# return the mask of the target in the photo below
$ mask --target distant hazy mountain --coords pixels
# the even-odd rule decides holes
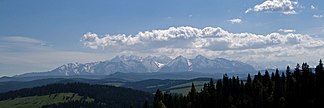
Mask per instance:
[[[161,72],[179,72],[192,71],[192,69],[190,69],[191,63],[192,62],[188,59],[182,56],[179,56],[169,62],[164,66],[159,69],[158,71]]]
[[[79,63],[71,63],[63,65],[53,70],[48,72],[36,73],[29,73],[18,76],[49,76],[47,75],[60,76],[91,75],[108,75],[113,74],[117,72],[130,73],[140,73],[163,72],[190,72],[211,73],[230,73],[234,72],[238,73],[255,72],[254,68],[250,65],[237,61],[232,61],[220,58],[213,59],[209,59],[201,55],[199,55],[192,59],[189,59],[182,56],[179,56],[173,59],[169,57],[165,56],[161,56],[155,57],[156,56],[141,57],[132,55],[128,56],[122,55],[124,56],[116,56],[110,60],[98,62],[88,63],[83,64]]]
[[[184,72],[189,71],[205,73],[230,73],[234,72],[239,73],[245,72],[245,73],[249,72],[253,72],[255,71],[253,67],[250,65],[242,62],[236,61],[231,61],[226,59],[220,58],[213,59],[209,59],[201,55],[199,55],[192,59],[188,59],[182,56],[179,56],[174,59],[168,63],[159,70],[159,72]]]

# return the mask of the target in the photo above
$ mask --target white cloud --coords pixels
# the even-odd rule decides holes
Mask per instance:
[[[4,37],[0,37],[0,54],[2,50],[3,51],[11,51],[13,50],[17,52],[27,52],[25,51],[31,52],[35,50],[45,50],[46,48],[52,46],[47,43],[47,42],[39,40],[33,38],[18,36],[2,36]]]
[[[323,18],[324,16],[324,15],[313,15],[313,18]]]
[[[291,33],[296,32],[296,30],[290,29],[280,29],[277,31],[287,33]]]
[[[276,11],[280,12],[284,14],[297,14],[297,11],[296,13],[295,9],[298,4],[298,2],[297,1],[287,0],[267,0],[262,3],[258,5],[256,5],[252,8],[247,9],[245,12],[246,13],[253,11],[256,12],[269,12]]]
[[[23,44],[27,44],[42,45],[46,45],[46,42],[31,38],[19,36],[11,36],[9,37],[2,37],[0,40],[2,41],[11,42],[9,43]]]
[[[311,9],[315,9],[317,8],[313,5],[311,5]]]
[[[85,46],[93,49],[102,48],[112,53],[117,52],[129,51],[135,54],[171,55],[170,56],[184,55],[190,57],[200,54],[210,57],[221,57],[236,60],[247,61],[264,62],[264,60],[271,62],[276,62],[284,60],[291,61],[295,63],[300,62],[317,61],[321,58],[323,58],[324,52],[324,41],[320,39],[312,37],[308,35],[291,33],[279,34],[281,33],[271,33],[263,35],[243,32],[244,33],[234,33],[224,30],[219,27],[206,27],[201,29],[186,26],[188,27],[172,27],[162,30],[156,30],[140,32],[134,35],[124,35],[124,34],[100,36],[94,33],[85,33],[81,40]]]
[[[238,18],[234,18],[236,19],[227,20],[230,22],[232,23],[230,24],[238,24],[242,22],[242,20]]]
[[[313,47],[308,44],[314,42],[319,42],[321,46],[324,42],[322,41],[316,40],[311,37],[307,35],[297,34],[286,34],[272,33],[265,35],[260,35],[249,33],[232,33],[225,30],[219,27],[215,28],[211,27],[208,27],[201,29],[190,27],[171,27],[165,30],[156,30],[141,32],[135,35],[131,35],[127,36],[125,34],[109,35],[110,34],[100,37],[94,33],[85,33],[81,40],[85,46],[93,49],[97,49],[99,47],[107,49],[122,50],[136,50],[136,51],[153,49],[160,48],[179,48],[196,49],[223,50],[250,49],[259,48],[270,46],[281,45],[302,45],[305,47]],[[282,29],[282,31],[287,32],[294,32],[294,30],[286,30]]]

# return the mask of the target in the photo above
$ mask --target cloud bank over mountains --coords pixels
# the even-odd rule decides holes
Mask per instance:
[[[324,44],[322,40],[317,40],[307,35],[289,33],[289,34],[272,33],[264,35],[260,35],[251,33],[232,33],[223,29],[219,27],[214,28],[212,27],[207,27],[202,29],[185,26],[179,27],[171,27],[167,29],[163,30],[156,30],[141,32],[135,35],[130,35],[128,36],[124,34],[98,36],[99,35],[91,32],[84,34],[81,40],[85,46],[93,49],[102,48],[113,48],[116,50],[133,50],[138,51],[150,49],[169,48],[199,49],[206,49],[214,51],[235,50],[264,48],[272,46],[299,46],[308,48],[321,46]]]
[[[320,57],[318,56],[324,54],[323,48],[324,44],[324,41],[320,39],[314,38],[308,35],[293,33],[289,33],[281,34],[276,32],[263,35],[243,32],[244,33],[233,33],[225,30],[219,27],[206,27],[201,29],[188,26],[181,26],[179,27],[172,27],[162,30],[155,30],[140,32],[138,34],[132,35],[119,34],[115,35],[107,34],[103,36],[90,32],[83,35],[81,41],[85,47],[96,49],[100,48],[114,52],[128,51],[138,53],[162,54],[169,55],[178,55],[193,56],[200,54],[210,57],[221,57],[238,60],[247,61],[251,60],[260,61],[265,59],[274,60],[288,60],[297,56],[306,57],[298,59],[303,60],[307,59],[308,62],[312,57],[316,62]]]

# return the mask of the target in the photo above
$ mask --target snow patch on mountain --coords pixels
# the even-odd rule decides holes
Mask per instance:
[[[99,62],[87,63],[84,64],[80,63],[69,63],[61,66],[53,70],[46,73],[46,75],[51,75],[49,74],[71,76],[76,75],[108,75],[113,74],[117,72],[130,73],[136,73],[159,72],[190,72],[211,73],[226,73],[235,72],[239,73],[246,72],[255,72],[254,68],[250,65],[237,61],[231,61],[223,58],[209,59],[201,55],[199,55],[192,59],[189,59],[185,57],[180,55],[173,59],[167,56],[161,55],[163,56],[152,56],[142,57],[133,55],[127,56],[123,55],[121,56],[117,56],[109,60]]]

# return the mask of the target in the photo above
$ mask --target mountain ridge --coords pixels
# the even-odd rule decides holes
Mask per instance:
[[[180,55],[173,59],[169,57],[164,55],[158,56],[151,56],[143,57],[132,55],[128,56],[124,55],[114,57],[110,60],[96,62],[86,63],[71,63],[65,64],[47,72],[33,73],[28,73],[17,76],[23,77],[21,76],[44,76],[48,75],[67,76],[90,75],[110,75],[118,72],[129,73],[141,73],[164,72],[189,72],[212,73],[229,73],[233,72],[240,73],[254,72],[255,70],[251,65],[238,61],[233,61],[222,58],[210,59],[205,57],[201,55],[197,55],[195,58],[189,59],[181,55]]]

